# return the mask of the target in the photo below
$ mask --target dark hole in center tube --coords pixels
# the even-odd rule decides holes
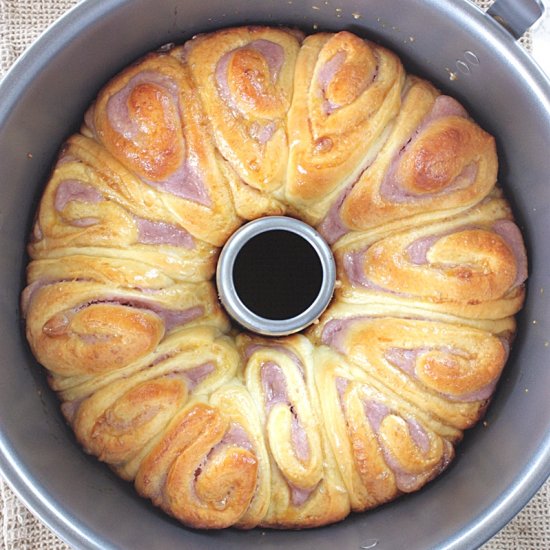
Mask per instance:
[[[236,292],[242,302],[250,311],[263,318],[273,320],[281,320],[294,318],[308,309],[318,296],[322,286],[323,274],[321,261],[315,249],[301,236],[289,231],[281,230],[271,230],[256,235],[243,245],[235,259],[233,270],[233,280]]]

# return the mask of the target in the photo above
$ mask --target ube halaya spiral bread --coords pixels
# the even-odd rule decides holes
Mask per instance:
[[[523,303],[527,264],[521,233],[498,186],[495,142],[458,103],[424,80],[406,74],[396,54],[348,32],[309,35],[283,28],[249,27],[220,30],[147,55],[110,81],[87,112],[80,133],[71,136],[62,149],[39,206],[29,248],[28,285],[21,296],[29,344],[62,402],[62,411],[84,449],[106,463],[156,505],[188,526],[200,528],[252,527],[301,528],[326,525],[418,489],[446,469],[464,432],[482,417],[507,359],[515,329],[514,315]],[[338,278],[332,302],[319,320],[300,334],[275,339],[244,332],[231,322],[219,302],[213,279],[220,248],[245,221],[272,215],[294,216],[316,227],[332,246]]]

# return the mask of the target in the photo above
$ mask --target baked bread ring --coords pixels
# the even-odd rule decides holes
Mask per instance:
[[[83,449],[109,465],[122,478],[134,483],[138,493],[187,526],[204,529],[271,527],[296,529],[327,525],[419,489],[447,468],[464,433],[483,416],[507,361],[516,329],[514,316],[523,304],[528,266],[522,236],[497,181],[496,140],[474,122],[462,105],[420,78],[407,74],[396,54],[349,32],[311,34],[283,28],[245,27],[219,30],[149,54],[115,76],[99,93],[80,129],[63,145],[38,208],[28,248],[30,259],[21,304],[29,344],[62,402],[61,409]],[[294,216],[316,227],[332,246],[338,277],[333,300],[323,315],[302,333],[276,339],[247,333],[231,322],[219,302],[213,279],[220,248],[245,221],[272,215]]]

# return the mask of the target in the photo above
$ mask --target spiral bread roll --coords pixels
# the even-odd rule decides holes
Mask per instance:
[[[515,330],[514,316],[524,301],[527,261],[522,235],[498,186],[495,142],[458,103],[425,81],[407,74],[396,54],[348,32],[305,35],[287,28],[242,27],[200,35],[183,44],[150,53],[109,81],[87,112],[80,132],[70,137],[62,149],[40,202],[28,248],[30,261],[21,302],[29,344],[62,402],[62,411],[84,450],[110,465],[123,479],[134,482],[138,493],[186,525],[198,528],[304,528],[329,524],[421,488],[449,465],[466,428],[473,426],[485,412],[508,357]],[[220,304],[212,281],[220,247],[248,219],[287,214],[315,226],[333,248],[338,280],[332,302],[319,320],[301,334],[274,339],[245,333],[232,325]]]
[[[399,60],[393,53],[346,32],[334,34],[322,33],[307,37],[304,41],[296,65],[296,74],[301,76],[296,82],[292,105],[288,114],[288,129],[290,144],[290,153],[287,175],[286,198],[305,220],[315,223],[327,212],[337,193],[356,179],[371,161],[383,141],[382,136],[388,125],[398,113],[404,77],[404,70]]]

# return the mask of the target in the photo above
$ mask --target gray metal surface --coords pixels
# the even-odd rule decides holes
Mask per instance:
[[[496,0],[487,12],[490,15],[511,32],[515,38],[520,38],[543,14],[544,8],[540,0],[523,0],[519,2],[516,0]]]
[[[331,249],[318,232],[310,226],[296,219],[282,216],[269,216],[249,222],[237,230],[225,244],[219,258],[217,267],[216,280],[219,297],[227,312],[234,320],[247,329],[257,333],[269,336],[280,336],[292,334],[304,329],[319,318],[328,305],[332,297],[336,278],[336,269]],[[265,232],[279,230],[290,232],[300,236],[315,250],[320,261],[322,272],[322,278],[321,287],[316,298],[306,310],[293,317],[285,319],[269,319],[258,315],[251,311],[241,300],[236,289],[233,275],[236,258],[241,250],[252,238]]]
[[[377,543],[378,550],[444,548],[448,549],[475,548],[503,526],[527,501],[550,473],[550,344],[550,255],[547,250],[550,239],[550,154],[550,84],[508,32],[466,0],[342,0],[338,2],[271,0],[209,0],[205,3],[177,0],[85,0],[48,32],[16,65],[0,86],[0,249],[3,255],[0,270],[0,469],[23,500],[64,539],[77,548],[200,549],[286,548],[355,549]],[[198,32],[249,23],[297,25],[307,31],[347,29],[380,41],[399,52],[409,69],[433,80],[445,91],[459,98],[480,122],[497,137],[500,159],[500,181],[511,200],[526,239],[531,266],[526,306],[518,320],[519,331],[512,354],[487,416],[487,426],[480,425],[467,434],[450,469],[420,492],[366,514],[355,515],[332,527],[300,532],[249,531],[204,532],[185,529],[134,495],[133,488],[81,451],[58,411],[58,405],[25,343],[17,305],[26,263],[24,248],[34,211],[60,142],[78,127],[83,111],[104,82],[140,54],[169,41],[179,42]]]

